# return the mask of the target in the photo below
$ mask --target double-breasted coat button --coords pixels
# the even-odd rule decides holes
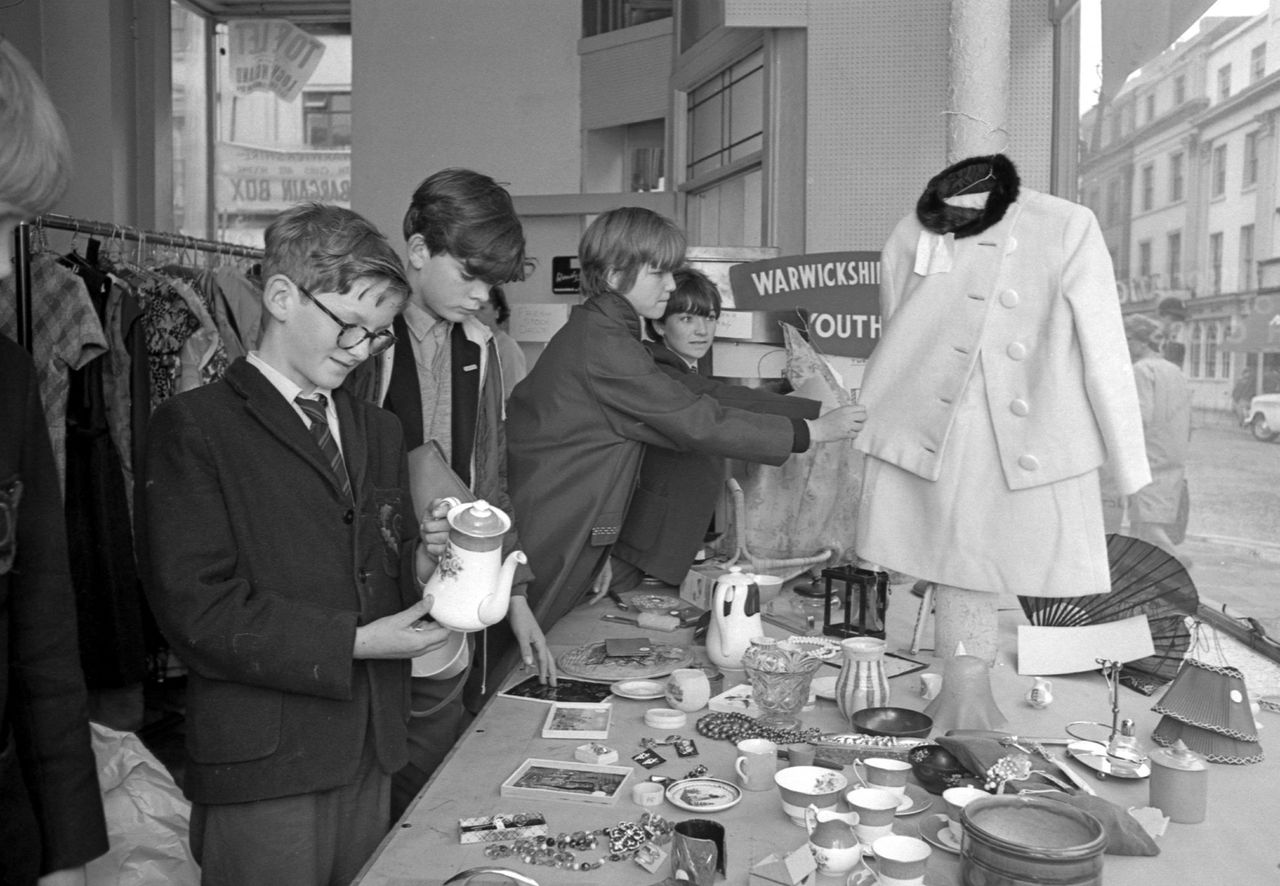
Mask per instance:
[[[1024,417],[1028,415],[1030,411],[1030,405],[1024,400],[1019,398],[1011,401],[1009,408],[1013,414],[1020,417]]]
[[[1004,290],[1000,295],[1000,302],[1004,307],[1009,308],[1015,307],[1019,304],[1020,298],[1017,292],[1012,289]]]
[[[1033,455],[1025,454],[1018,458],[1018,466],[1027,471],[1036,471],[1040,466],[1039,459]]]
[[[371,574],[369,569],[364,568],[360,568],[357,574],[359,581],[362,583],[366,582]]]
[[[1026,346],[1019,342],[1013,342],[1007,348],[1007,353],[1008,357],[1016,361],[1021,361],[1027,356],[1027,350]]]
[[[1017,249],[1018,243],[1015,237],[1010,236],[1007,241],[1005,251],[1005,255],[1012,254]]]
[[[344,523],[348,525],[354,523],[354,510],[348,508],[344,513],[342,518]]]

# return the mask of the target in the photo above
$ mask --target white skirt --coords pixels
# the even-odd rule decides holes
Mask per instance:
[[[1098,471],[1025,490],[1009,490],[998,457],[997,444],[987,403],[984,378],[980,363],[967,386],[945,452],[938,481],[931,481],[868,455],[856,526],[856,552],[862,560],[918,578],[964,589],[1033,596],[1066,597],[1110,592],[1111,588]]]

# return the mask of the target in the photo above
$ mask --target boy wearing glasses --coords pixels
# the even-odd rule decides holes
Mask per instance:
[[[479,319],[493,286],[524,278],[527,268],[524,233],[509,193],[489,176],[468,169],[450,168],[432,174],[415,189],[402,225],[407,247],[406,271],[411,292],[405,312],[393,322],[397,345],[352,378],[353,389],[400,417],[409,450],[433,438],[439,443],[456,474],[480,497],[514,516],[507,490],[503,371],[493,334]],[[524,595],[532,573],[523,565],[516,572],[507,623],[490,627],[476,656],[478,667],[447,679],[414,678],[409,765],[393,779],[392,814],[398,818],[465,729],[470,715],[500,683],[512,648],[544,678],[555,680],[554,661]],[[520,545],[514,525],[504,540],[503,556]]]
[[[380,233],[360,215],[338,207],[304,203],[281,214],[265,231],[263,332],[259,348],[233,364],[222,380],[172,398],[157,409],[150,424],[143,517],[152,562],[148,594],[167,641],[188,666],[186,794],[192,800],[191,839],[206,884],[314,884],[350,882],[386,831],[391,775],[406,762],[408,660],[444,641],[444,630],[420,622],[429,607],[420,590],[447,535],[444,521],[426,519],[420,528],[410,505],[404,443],[397,419],[339,389],[350,370],[394,342],[392,326],[408,292],[398,257]]]

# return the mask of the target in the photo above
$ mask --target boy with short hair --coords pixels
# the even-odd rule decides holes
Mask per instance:
[[[263,336],[258,350],[233,363],[222,380],[169,399],[153,415],[149,433],[144,508],[152,565],[148,594],[165,637],[189,668],[186,793],[193,802],[191,839],[207,885],[349,883],[386,831],[390,775],[405,763],[408,659],[442,642],[444,629],[420,623],[429,606],[420,591],[447,534],[442,520],[417,521],[411,509],[403,438],[396,418],[350,396],[339,387],[353,368],[394,341],[390,328],[408,291],[398,257],[378,231],[354,211],[308,203],[284,211],[266,230]]]
[[[632,499],[645,446],[705,453],[776,465],[813,444],[856,436],[866,412],[859,406],[841,406],[809,420],[724,407],[708,394],[698,395],[659,368],[640,340],[642,320],[660,320],[675,285],[673,272],[684,263],[686,239],[673,221],[644,208],[622,207],[601,214],[585,229],[578,248],[585,304],[573,307],[568,322],[554,335],[527,377],[513,390],[508,413],[511,491],[526,553],[535,576],[529,595],[540,623],[548,631],[592,589],[603,593],[609,580],[604,568]]]
[[[509,193],[491,177],[469,169],[448,168],[429,175],[414,191],[403,221],[410,298],[403,315],[395,319],[396,346],[352,377],[351,388],[400,417],[409,450],[433,438],[440,444],[454,471],[476,495],[511,515],[514,523],[504,539],[503,557],[521,545],[507,489],[504,372],[492,332],[477,317],[493,286],[524,278],[527,268],[524,232]],[[479,667],[444,680],[414,677],[409,765],[393,779],[392,812],[398,818],[465,729],[472,712],[497,688],[516,652],[543,677],[555,682],[554,660],[524,595],[532,573],[522,564],[516,572],[507,622],[487,628],[475,657]]]

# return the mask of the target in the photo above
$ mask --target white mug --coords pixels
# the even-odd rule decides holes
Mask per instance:
[[[739,755],[734,763],[740,782],[744,789],[752,791],[771,790],[774,786],[774,776],[777,770],[777,745],[771,740],[755,738],[741,740],[737,744]]]
[[[699,668],[682,668],[674,670],[668,678],[666,685],[665,695],[669,705],[676,710],[687,712],[694,712],[706,707],[710,698],[710,683],[707,674]]]

